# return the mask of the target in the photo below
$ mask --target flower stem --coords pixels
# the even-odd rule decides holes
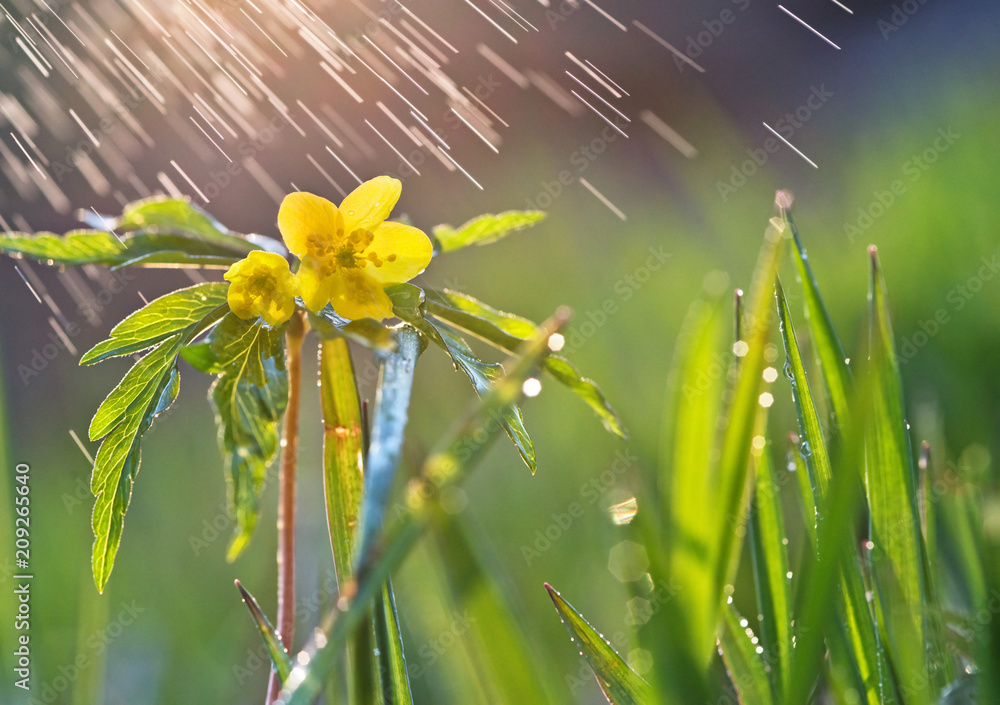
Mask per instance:
[[[287,366],[289,397],[283,425],[279,477],[279,504],[277,524],[278,534],[277,566],[278,570],[277,609],[277,630],[285,650],[291,652],[294,632],[295,600],[295,498],[301,376],[301,349],[308,325],[302,312],[297,312],[290,321],[286,333]],[[268,705],[276,701],[280,690],[280,684],[277,672],[272,669],[266,701]]]

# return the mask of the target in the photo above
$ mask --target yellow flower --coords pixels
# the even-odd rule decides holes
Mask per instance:
[[[251,319],[261,315],[269,325],[276,326],[288,320],[295,311],[295,298],[297,294],[297,282],[289,269],[287,260],[278,254],[261,251],[253,251],[244,259],[231,265],[224,278],[231,283],[228,293],[228,302],[233,313],[242,319]]]
[[[422,273],[432,257],[432,243],[422,231],[404,224],[385,221],[400,196],[401,182],[383,175],[362,184],[344,199],[339,208],[328,200],[309,193],[297,192],[285,197],[279,209],[278,227],[289,250],[302,260],[296,276],[300,295],[308,309],[317,312],[330,302],[339,315],[352,320],[368,317],[379,320],[392,317],[392,304],[384,289],[388,285],[405,282]]]

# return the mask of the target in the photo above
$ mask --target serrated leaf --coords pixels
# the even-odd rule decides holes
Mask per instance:
[[[500,363],[487,363],[478,359],[466,342],[457,332],[445,323],[428,315],[424,320],[438,333],[435,342],[440,342],[457,367],[466,374],[478,395],[482,397],[491,391],[495,381],[503,376],[504,371]],[[498,420],[517,449],[522,458],[533,474],[537,468],[533,443],[524,425],[520,408],[513,404],[500,411]]]
[[[113,230],[127,232],[138,231],[194,237],[248,253],[258,248],[242,238],[232,235],[229,231],[186,198],[170,198],[154,197],[127,204],[123,210],[123,215],[114,222]]]
[[[925,629],[922,544],[916,500],[915,471],[904,413],[901,381],[895,352],[884,282],[876,253],[872,247],[868,373],[872,405],[871,422],[866,435],[866,472],[873,553],[873,577],[887,635],[890,656],[898,672],[906,674],[908,680],[927,678],[927,665],[924,647]],[[927,688],[915,688],[910,703],[929,703]]]
[[[99,426],[106,434],[95,459],[91,488],[96,497],[92,520],[95,539],[93,548],[92,565],[96,586],[102,593],[110,575],[121,538],[124,518],[130,499],[134,478],[138,471],[141,457],[140,439],[155,417],[170,405],[178,392],[179,376],[174,362],[185,335],[181,333],[164,341],[133,367],[102,407],[108,406],[103,419],[115,418],[113,422],[102,422]],[[127,390],[115,395],[119,389]]]
[[[14,233],[7,235],[0,235],[0,251],[9,254],[19,254],[41,260],[49,260],[55,263],[65,265],[77,265],[90,263],[111,264],[119,261],[121,253],[125,250],[125,245],[110,233],[88,230],[69,231],[63,238],[47,231],[35,234]]]
[[[33,235],[18,233],[0,236],[0,250],[9,254],[20,254],[51,263],[69,266],[88,264],[100,264],[116,269],[129,266],[160,267],[191,267],[226,268],[259,246],[239,237],[218,232],[211,236],[205,233],[211,232],[197,223],[189,224],[193,229],[185,229],[182,221],[171,229],[167,227],[169,220],[163,218],[163,225],[148,226],[153,229],[141,229],[138,222],[119,220],[101,218],[97,223],[101,230],[74,230],[61,237],[51,233],[40,233]]]
[[[80,365],[92,364],[106,359],[135,353],[148,348],[186,328],[205,319],[215,310],[226,304],[229,285],[225,283],[205,283],[172,292],[155,300],[127,317],[113,328],[108,339],[98,344],[82,356]]]
[[[284,683],[291,671],[293,666],[291,658],[285,649],[279,637],[253,596],[241,585],[240,581],[236,579],[235,583],[241,594],[243,601],[246,605],[255,624],[260,632],[274,668],[278,675],[280,683]]]
[[[611,705],[639,705],[653,702],[649,686],[629,666],[610,645],[556,590],[546,583],[545,587],[574,643],[581,650],[607,699]]]
[[[124,417],[130,412],[135,413],[132,407],[136,400],[151,402],[145,396],[150,394],[151,385],[163,375],[174,363],[179,351],[179,345],[182,335],[175,333],[142,358],[129,370],[121,381],[109,394],[99,407],[92,420],[89,430],[90,440],[102,439]]]
[[[486,214],[473,219],[456,228],[446,225],[440,225],[433,228],[432,238],[437,252],[450,252],[473,244],[480,245],[491,243],[511,233],[531,226],[545,218],[547,213],[540,211],[509,211],[498,214]]]
[[[512,352],[525,341],[533,337],[537,330],[537,325],[527,319],[497,310],[470,296],[449,290],[440,291],[426,288],[426,311],[502,350]],[[559,356],[551,356],[546,359],[545,369],[558,381],[575,393],[595,411],[608,431],[623,439],[627,438],[627,432],[616,412],[595,382],[582,376],[568,360]]]
[[[756,651],[756,646],[743,623],[745,622],[731,604],[724,613],[723,622],[719,634],[720,650],[723,662],[739,697],[739,702],[743,705],[772,705],[776,702],[771,690],[770,682],[761,657]]]
[[[276,454],[278,446],[278,424],[283,415],[288,400],[288,381],[285,363],[284,326],[272,329],[258,321],[246,321],[229,312],[210,334],[207,341],[222,372],[213,384],[209,392],[218,428],[218,439],[227,479],[229,508],[236,521],[236,528],[227,553],[227,560],[235,560],[250,539],[259,514],[259,499],[264,487],[267,469]]]

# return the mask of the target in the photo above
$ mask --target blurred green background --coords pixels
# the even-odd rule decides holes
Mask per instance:
[[[466,488],[461,517],[506,574],[536,646],[575,703],[603,702],[595,682],[579,679],[581,663],[541,586],[550,581],[606,635],[627,631],[627,593],[608,567],[610,549],[621,540],[603,509],[632,495],[636,476],[656,469],[663,395],[678,328],[700,291],[746,287],[778,187],[795,193],[797,220],[821,286],[851,356],[863,355],[869,243],[878,246],[889,288],[914,439],[945,437],[940,453],[952,461],[972,445],[1000,453],[1000,135],[995,128],[1000,111],[1000,11],[994,3],[928,0],[886,35],[897,5],[877,1],[848,14],[834,5],[787,4],[841,45],[837,52],[769,3],[618,1],[599,4],[628,28],[625,33],[590,8],[520,2],[519,10],[539,28],[509,43],[465,4],[424,2],[411,5],[462,52],[448,70],[458,83],[473,87],[481,76],[500,83],[485,102],[506,122],[498,155],[462,128],[444,126],[455,155],[485,189],[429,163],[422,175],[406,178],[399,212],[423,228],[538,202],[565,169],[587,180],[623,213],[622,220],[577,181],[561,187],[545,223],[486,248],[472,248],[434,260],[422,281],[461,290],[497,307],[540,320],[565,303],[577,312],[567,334],[569,358],[599,383],[631,431],[628,442],[615,441],[571,394],[549,382],[523,409],[538,452],[538,473],[532,477],[508,443],[500,442]],[[185,367],[179,400],[148,434],[116,569],[104,596],[97,595],[90,575],[90,466],[68,431],[85,438],[90,416],[127,367],[122,361],[81,369],[65,350],[27,380],[18,370],[49,342],[48,316],[6,260],[0,262],[4,482],[0,491],[0,601],[4,702],[30,702],[11,687],[11,488],[15,462],[31,465],[33,694],[38,702],[93,703],[260,702],[267,678],[256,633],[231,581],[238,577],[274,615],[275,487],[269,489],[257,535],[243,558],[226,564],[225,488],[204,376]],[[422,548],[394,580],[410,662],[425,672],[413,681],[418,702],[484,702],[467,672],[467,635],[447,638],[461,623],[429,568],[434,557]],[[316,623],[331,563],[321,498],[319,405],[310,383],[304,400],[299,505],[299,636]],[[589,60],[629,93],[614,105],[632,120],[614,140],[590,111],[567,112],[534,88],[522,89],[476,51],[480,43],[490,46],[520,71],[544,73],[569,89],[567,51]],[[465,379],[433,348],[420,361],[411,415],[406,473],[474,397]],[[79,331],[71,340],[80,353],[105,337],[112,324],[150,298],[189,281],[177,272],[139,272],[91,323],[80,313],[57,272],[36,266],[34,270]],[[208,210],[236,231],[275,234],[276,205],[247,177],[224,189]],[[338,198],[303,157],[316,140],[286,130],[258,159],[277,182]],[[815,88],[830,94],[790,138],[819,168],[782,147],[742,182],[732,176],[770,136],[766,128],[807,103]],[[681,47],[727,9],[736,17],[696,58],[706,71],[679,70],[670,54],[630,22],[635,19]],[[17,213],[36,229],[68,230],[74,221],[5,188],[0,201],[7,222]],[[173,138],[165,128],[154,149],[133,165],[137,174],[150,176],[170,163]],[[537,558],[525,553],[573,502],[585,509]],[[648,109],[698,150],[687,159],[638,117]],[[114,212],[120,205],[72,182],[66,189],[74,207]],[[316,90],[318,69],[287,59],[291,91]],[[332,27],[346,32],[356,7],[332,3],[318,10]],[[611,486],[600,480],[619,452],[638,458]],[[792,429],[790,400],[779,382],[774,427]],[[354,165],[363,178],[397,170],[399,163],[383,159]],[[374,375],[369,355],[357,351],[363,393],[372,395]],[[379,114],[369,104],[343,107],[353,121]],[[310,340],[306,379],[315,379],[315,342]],[[8,55],[10,71],[26,70],[26,58]],[[670,255],[653,270],[650,248]],[[89,665],[72,670],[80,653]]]

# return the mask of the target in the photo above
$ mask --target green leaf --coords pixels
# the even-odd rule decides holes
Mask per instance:
[[[876,251],[872,247],[868,376],[871,389],[872,416],[866,439],[866,464],[871,536],[873,577],[883,624],[886,630],[890,656],[897,671],[906,677],[900,684],[913,691],[913,696],[907,703],[929,703],[926,685],[914,688],[909,683],[922,678],[923,685],[927,683],[927,665],[924,645],[926,592],[923,580],[922,544],[916,500],[915,471],[904,413],[902,389],[889,314],[884,281],[880,270]]]
[[[392,329],[372,319],[368,318],[351,321],[341,317],[328,305],[318,313],[308,312],[310,324],[320,338],[325,340],[339,338],[344,338],[380,353],[390,353],[396,348],[392,333]]]
[[[95,539],[93,548],[92,565],[96,586],[102,593],[111,573],[121,538],[125,514],[131,497],[132,485],[141,463],[140,437],[149,427],[155,416],[167,408],[177,395],[180,378],[174,361],[185,337],[183,332],[164,341],[136,364],[102,404],[91,426],[91,439],[105,436],[95,459],[91,488],[96,497],[92,520]]]
[[[399,309],[412,312],[418,311],[425,301],[425,295],[423,290],[415,285],[408,283],[403,283],[390,286],[385,288],[385,292],[389,297],[393,306],[394,312]]]
[[[790,376],[792,396],[798,418],[801,443],[798,450],[809,478],[816,478],[815,506],[819,507],[818,518],[821,524],[825,514],[825,505],[832,477],[831,462],[808,378],[802,360],[794,329],[781,285],[774,286],[781,333],[787,359],[786,370]],[[851,646],[850,652],[859,677],[871,703],[878,703],[890,675],[888,665],[881,656],[866,598],[863,581],[856,565],[847,565],[840,577],[841,590],[838,596],[837,610]]]
[[[103,218],[96,220],[89,218],[98,227],[114,230],[74,230],[61,237],[51,233],[28,234],[18,233],[0,236],[0,251],[32,257],[49,263],[70,266],[86,264],[101,264],[115,269],[128,266],[225,268],[245,257],[248,252],[259,248],[257,244],[236,236],[213,230],[196,218],[171,222],[169,218],[151,218],[148,224],[142,217],[135,220]]]
[[[359,522],[364,474],[364,449],[361,410],[351,356],[347,341],[341,337],[322,341],[320,345],[320,392],[324,432],[324,484],[328,525],[338,584],[342,590],[353,577],[353,564],[356,553],[355,530]]]
[[[379,701],[385,705],[412,705],[413,700],[406,668],[406,662],[396,606],[392,589],[391,581],[387,580],[383,586],[381,594],[377,596],[374,608],[374,620],[376,652],[375,656],[379,683]]]
[[[88,230],[75,230],[68,233],[63,237],[47,232],[35,234],[14,233],[0,236],[0,251],[12,255],[22,255],[61,265],[77,265],[90,263],[111,264],[119,261],[126,246],[111,233]]]
[[[116,219],[112,229],[125,232],[142,231],[155,233],[179,235],[215,243],[247,253],[258,248],[242,238],[230,234],[228,230],[187,199],[154,197],[125,205],[121,218]]]
[[[727,411],[727,423],[723,436],[715,479],[718,483],[718,511],[722,517],[738,517],[741,513],[741,503],[746,493],[746,480],[752,440],[757,417],[762,409],[759,399],[764,364],[764,351],[769,341],[774,317],[771,300],[778,264],[785,242],[784,223],[773,218],[766,234],[766,243],[760,257],[754,276],[748,310],[748,331],[743,342],[746,346],[740,359],[737,379],[732,390],[734,395]],[[711,623],[716,625],[725,606],[723,588],[732,583],[741,547],[736,540],[736,534],[724,518],[717,523],[715,575],[712,581],[715,618]],[[711,651],[711,643],[706,645]]]
[[[84,354],[80,361],[81,365],[93,364],[109,358],[132,354],[148,348],[186,328],[203,321],[215,311],[225,306],[229,285],[225,283],[204,283],[176,291],[156,299],[123,320],[111,330],[110,337]],[[220,310],[211,322],[217,320],[226,310]]]
[[[770,682],[761,657],[756,651],[757,646],[752,640],[746,622],[731,604],[725,612],[719,636],[721,656],[731,681],[737,692],[741,705],[772,705],[776,702],[771,690]]]
[[[509,211],[498,214],[486,214],[473,219],[456,229],[446,225],[435,226],[432,236],[436,252],[449,252],[474,244],[481,245],[491,243],[511,233],[531,226],[545,218],[546,214],[540,211]]]
[[[236,520],[236,530],[228,548],[227,559],[233,561],[248,544],[260,512],[259,499],[264,487],[267,468],[275,457],[278,446],[277,428],[287,404],[288,394],[288,381],[285,363],[284,326],[272,329],[258,321],[246,321],[229,312],[210,334],[207,341],[215,358],[215,366],[222,370],[209,392],[218,428],[219,447],[224,457],[230,511]]]
[[[586,403],[599,417],[606,430],[624,440],[628,439],[628,432],[614,408],[610,404],[602,391],[593,380],[583,377],[576,367],[566,359],[557,355],[552,355],[546,359],[544,369],[558,381],[567,387]]]
[[[787,544],[779,486],[775,477],[769,446],[754,451],[751,461],[756,485],[750,511],[749,539],[759,615],[764,616],[759,621],[760,640],[770,671],[769,687],[774,686],[773,694],[779,699],[787,691],[790,655],[793,647],[791,601]],[[757,436],[766,437],[767,414],[762,412],[758,419]],[[763,703],[771,700],[772,692],[768,692]],[[727,620],[732,618],[734,610],[730,610]]]
[[[556,590],[546,583],[545,587],[574,643],[583,653],[610,705],[637,705],[653,702],[649,686],[636,674],[611,646]]]
[[[477,394],[482,397],[491,391],[496,380],[502,377],[504,371],[500,363],[485,363],[477,358],[464,339],[444,322],[429,316],[424,319],[438,335],[434,342],[439,342],[453,360],[457,368],[464,372],[472,383]],[[523,423],[523,418],[519,407],[513,404],[501,410],[498,420],[517,449],[522,458],[533,474],[537,468],[533,444]]]
[[[813,272],[790,211],[785,211],[784,215],[792,234],[794,246],[793,252],[798,272],[803,288],[806,315],[814,349],[822,367],[824,379],[836,419],[841,424],[846,424],[849,412],[847,401],[852,382],[846,356],[820,292]]]
[[[241,594],[243,601],[247,606],[251,616],[261,635],[279,679],[279,683],[284,683],[291,671],[293,666],[291,658],[283,646],[279,637],[254,598],[241,584],[237,579],[235,583]]]
[[[555,671],[556,667],[548,653],[533,648],[532,629],[535,625],[523,612],[514,592],[506,585],[504,567],[487,551],[488,539],[471,531],[472,525],[458,516],[433,533],[435,551],[431,552],[436,573],[443,576],[456,609],[461,611],[469,625],[470,636],[463,642],[470,647],[470,657],[482,677],[478,679],[480,687],[485,689],[487,702],[518,703],[544,702],[551,705],[567,701],[564,689],[556,688],[547,674]]]
[[[500,409],[511,404],[519,397],[524,381],[530,376],[547,353],[549,337],[563,327],[568,319],[566,312],[561,311],[542,327],[540,335],[525,346],[520,356],[508,365],[509,373],[494,386],[493,391],[474,405],[432,451],[423,465],[420,477],[409,484],[403,504],[408,510],[388,529],[376,550],[366,554],[374,558],[359,568],[360,579],[348,605],[340,605],[326,616],[321,627],[299,658],[309,662],[299,678],[294,673],[281,696],[286,705],[309,705],[319,695],[349,638],[366,618],[370,606],[388,577],[403,561],[434,521],[444,513],[441,503],[441,494],[462,483],[491,446],[499,430],[498,425],[488,423]]]
[[[414,328],[404,323],[394,330],[397,350],[383,356],[372,417],[370,445],[366,452],[360,528],[357,561],[364,563],[382,529],[384,515],[398,467],[408,420],[408,411],[417,360],[420,353],[419,335]]]
[[[426,311],[506,352],[513,352],[520,344],[536,335],[537,325],[519,316],[499,311],[470,296],[449,290],[439,291],[426,288]],[[596,412],[607,430],[623,439],[627,438],[627,432],[616,412],[597,385],[591,380],[583,377],[569,361],[559,356],[551,356],[546,359],[545,369],[558,381],[575,393]]]

